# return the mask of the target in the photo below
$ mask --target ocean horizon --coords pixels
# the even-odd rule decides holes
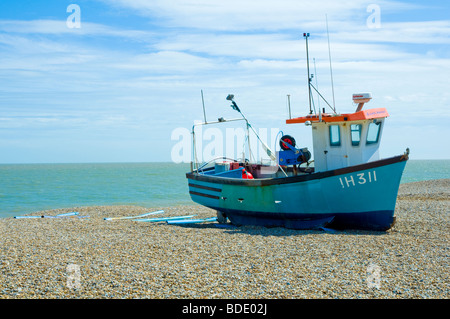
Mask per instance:
[[[50,164],[0,164],[0,218],[29,214],[34,212],[53,209],[93,206],[132,205],[150,208],[194,204],[189,195],[185,173],[190,170],[190,164],[183,163],[177,164],[170,162],[150,162],[148,163],[72,163]],[[450,178],[450,160],[409,160],[402,177],[401,183]]]

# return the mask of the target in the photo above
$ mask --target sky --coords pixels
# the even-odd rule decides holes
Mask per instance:
[[[310,73],[314,74],[313,82],[331,105],[334,101],[338,113],[354,113],[353,93],[371,92],[373,98],[364,108],[386,107],[390,115],[386,120],[380,152],[382,157],[399,155],[410,147],[410,159],[450,159],[450,3],[446,1],[397,1],[334,0],[311,1],[295,0],[259,1],[237,0],[222,1],[210,0],[62,0],[30,1],[0,0],[0,163],[153,162],[174,161],[174,150],[183,140],[179,132],[189,132],[194,122],[203,120],[202,91],[208,121],[239,117],[225,97],[234,93],[236,102],[254,128],[270,131],[276,129],[295,137],[298,145],[312,148],[310,128],[301,124],[285,125],[288,116],[287,98],[289,94],[292,117],[304,116],[309,113],[304,32],[310,33],[309,42]],[[314,95],[316,105],[327,106]],[[331,54],[333,82],[331,78],[329,53]],[[330,43],[328,48],[327,21]]]

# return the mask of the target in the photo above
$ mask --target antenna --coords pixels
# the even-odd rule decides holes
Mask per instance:
[[[314,72],[316,81],[316,85],[317,89],[319,89],[318,84],[318,82],[317,77],[318,79],[316,68],[315,58],[313,58],[314,68]],[[320,113],[320,100],[318,96],[318,107]]]
[[[331,81],[332,86],[333,104],[333,109],[336,114],[335,101],[334,87],[333,80],[333,75],[332,71],[331,56],[330,43],[329,36],[328,23],[327,14],[326,16],[326,20],[327,34],[328,42],[329,60],[330,67]]]
[[[308,43],[308,37],[311,35],[308,33],[303,33],[303,35],[306,40],[306,44],[307,62],[307,69],[308,83],[309,101],[310,114],[312,114],[311,101],[311,92],[310,83],[311,81],[309,67],[309,60]]]
[[[319,95],[320,95],[317,91],[318,97],[317,99],[318,101],[319,118],[319,122],[323,121],[322,120],[322,114],[320,106],[320,100]],[[317,77],[318,79],[316,68],[315,58],[313,58],[314,66],[314,72],[316,79],[316,85],[318,89],[318,82]]]
[[[303,33],[304,38],[305,36],[306,42],[307,62],[308,82],[309,100],[310,114],[313,114],[311,106],[312,102],[312,96],[311,87],[316,91],[319,96],[323,99],[332,110],[336,113],[335,108],[330,105],[314,86],[311,82],[314,75],[309,73],[309,62],[308,41],[308,37],[311,35],[308,33]],[[333,102],[334,100],[334,88],[333,90]],[[315,105],[314,107],[314,112],[316,115]],[[315,66],[315,58],[314,60],[314,68]],[[317,83],[317,79],[316,77],[316,81]],[[320,113],[320,108],[319,111]]]
[[[293,118],[291,116],[291,111],[290,100],[290,96],[288,93],[287,98],[289,113],[289,119]]]
[[[204,119],[205,123],[207,123],[206,116],[205,107],[203,94],[203,90],[201,90],[202,103],[203,107]]]

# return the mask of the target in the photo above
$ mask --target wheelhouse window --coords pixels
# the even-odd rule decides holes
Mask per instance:
[[[360,145],[361,135],[362,125],[360,124],[352,124],[351,127],[351,142],[352,146],[358,146]]]
[[[340,133],[340,129],[339,125],[330,125],[329,127],[330,145],[333,146],[340,146],[341,144]]]
[[[367,135],[366,144],[374,144],[378,142],[381,125],[381,122],[373,122],[369,124]]]

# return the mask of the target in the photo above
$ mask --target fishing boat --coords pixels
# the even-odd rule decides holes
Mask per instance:
[[[313,112],[311,107],[312,89],[316,90],[319,95],[326,101],[311,82],[312,77],[309,72],[309,58],[307,58],[310,111],[308,115],[286,119],[286,124],[303,124],[311,127],[313,151],[297,146],[294,137],[290,135],[284,135],[279,139],[280,151],[272,151],[259,137],[244,115],[231,94],[227,96],[232,108],[241,114],[242,118],[227,120],[221,118],[217,121],[211,122],[206,121],[193,125],[192,132],[194,149],[190,172],[186,173],[191,199],[197,203],[217,211],[217,220],[221,223],[230,223],[236,225],[251,225],[271,227],[283,227],[295,229],[314,229],[321,228],[387,230],[391,228],[396,220],[394,215],[399,185],[409,154],[409,149],[397,156],[381,159],[379,151],[385,120],[389,115],[386,108],[365,109],[364,105],[372,99],[371,93],[358,93],[353,95],[353,100],[358,106],[354,112],[340,114],[327,102],[333,112],[326,113],[324,108]],[[195,141],[196,135],[195,128],[201,125],[219,124],[242,119],[246,123],[247,131],[252,130],[273,162],[267,164],[241,159],[218,158],[202,164],[198,163],[196,159]],[[306,41],[306,51],[308,55],[308,34],[304,34]]]

